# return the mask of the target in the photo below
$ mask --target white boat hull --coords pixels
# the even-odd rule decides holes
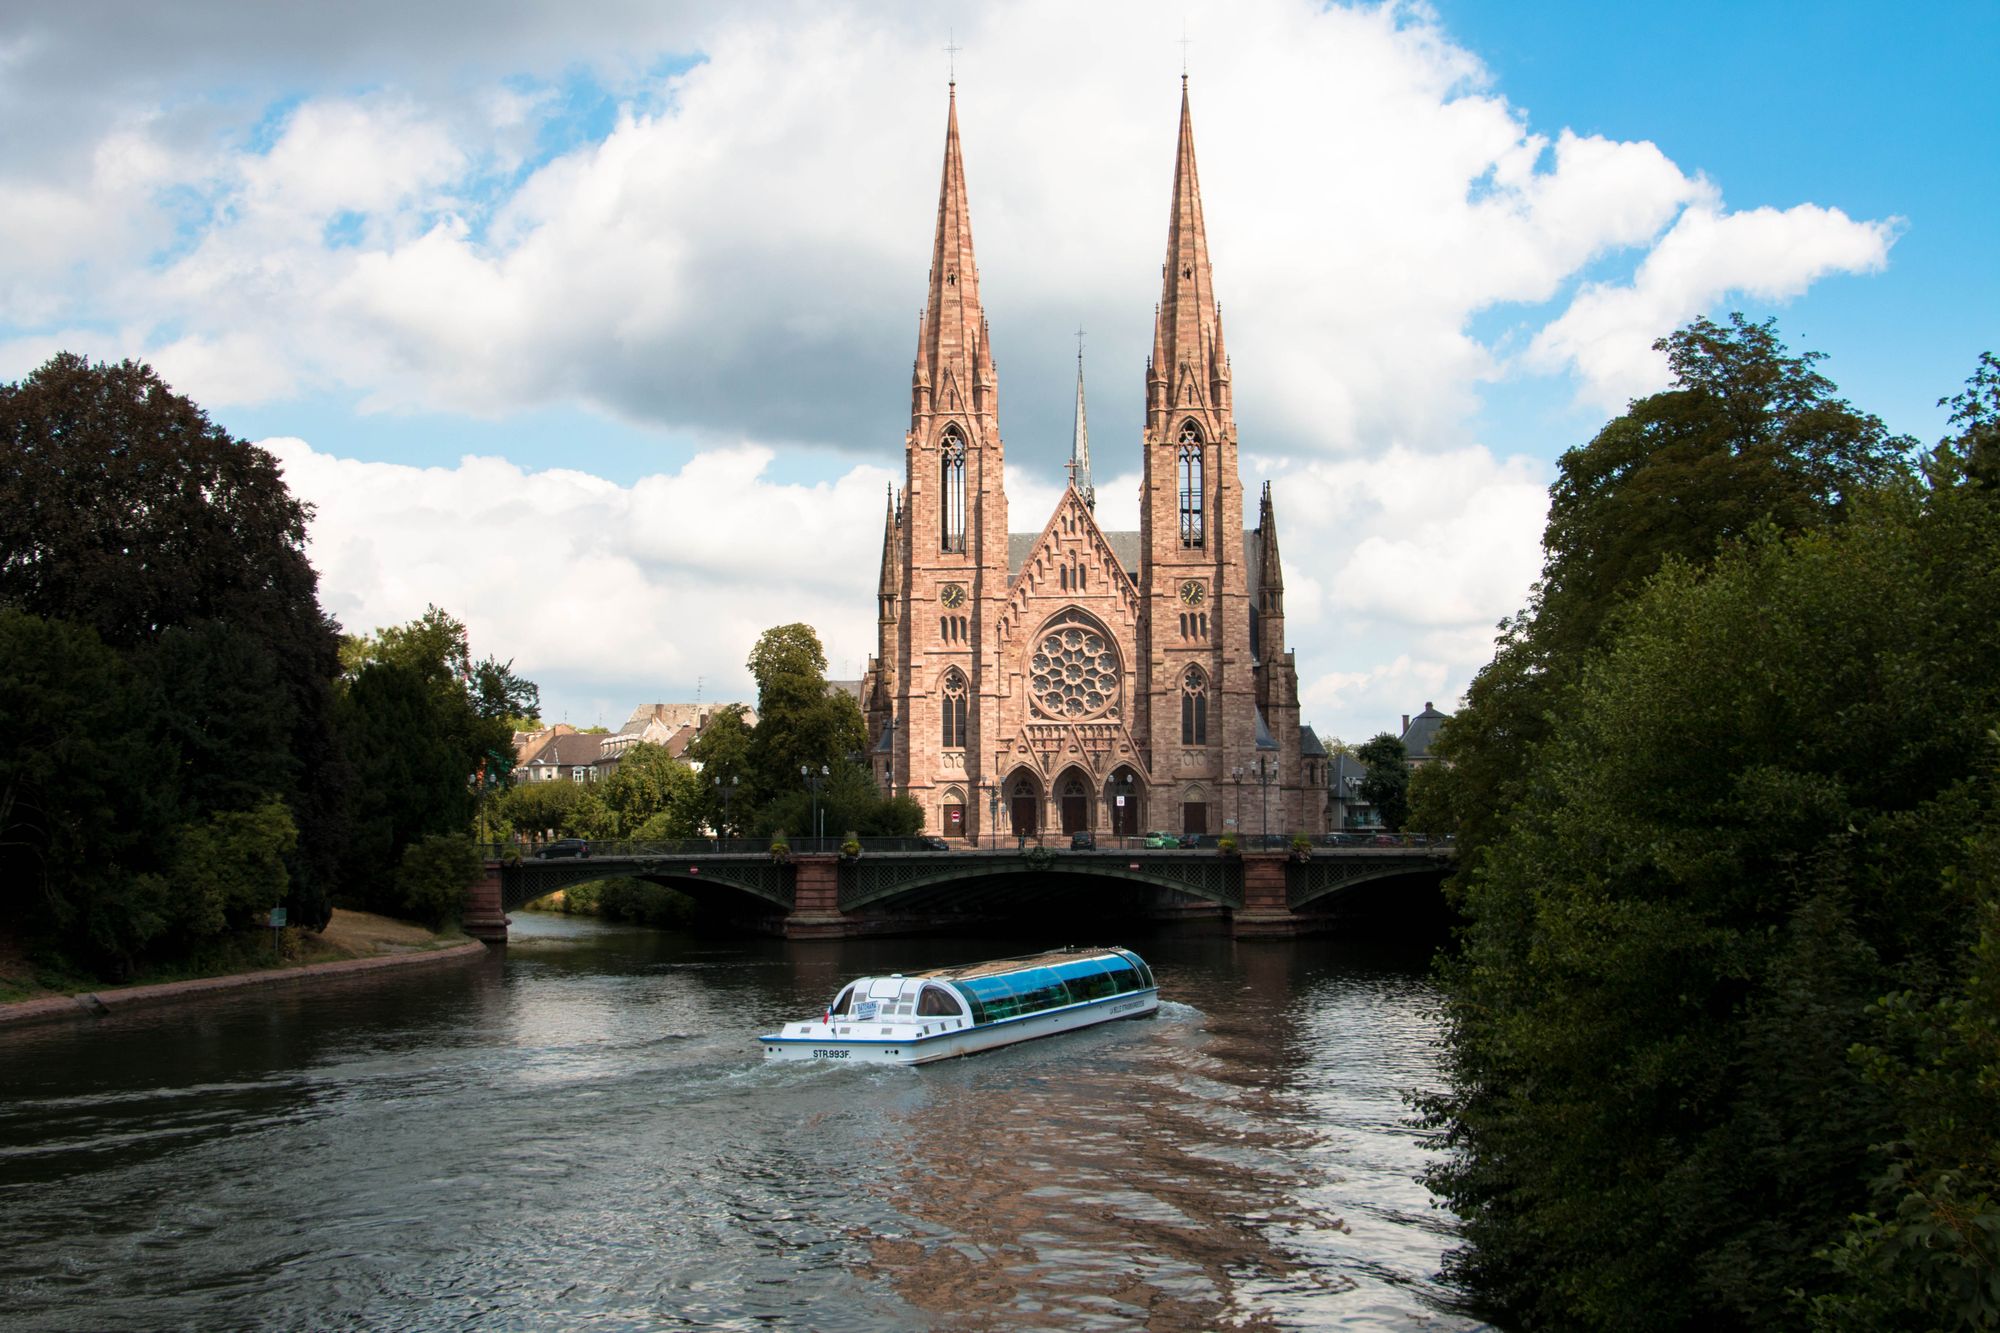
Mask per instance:
[[[941,1028],[938,1019],[887,1023],[838,1021],[790,1023],[778,1034],[760,1037],[767,1060],[830,1061],[908,1065],[924,1064],[1123,1019],[1149,1016],[1158,1010],[1158,989],[1146,989],[991,1023]]]

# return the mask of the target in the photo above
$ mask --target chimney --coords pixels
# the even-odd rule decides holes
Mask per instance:
[[[1402,732],[1407,733],[1410,722],[1410,715],[1406,714],[1402,716]]]

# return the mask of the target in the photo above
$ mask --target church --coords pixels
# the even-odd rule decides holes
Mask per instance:
[[[1257,528],[1246,531],[1229,365],[1206,241],[1185,75],[1162,286],[1146,383],[1139,531],[1104,531],[1096,522],[1080,357],[1069,488],[1038,531],[1010,531],[994,357],[981,299],[953,86],[933,251],[912,379],[905,485],[887,504],[878,597],[878,647],[860,687],[877,776],[885,791],[912,796],[925,810],[926,828],[968,842],[1091,832],[1108,837],[1156,832],[1262,837],[1326,831],[1329,805],[1327,752],[1299,716],[1296,667],[1285,645],[1283,578],[1270,485],[1259,496]]]

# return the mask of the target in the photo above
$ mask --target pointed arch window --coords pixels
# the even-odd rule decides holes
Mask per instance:
[[[1182,741],[1183,745],[1198,746],[1207,744],[1208,684],[1205,674],[1197,667],[1190,667],[1184,675],[1182,685]]]
[[[1202,438],[1199,430],[1192,421],[1185,422],[1180,430],[1177,466],[1181,544],[1185,547],[1201,548],[1204,544],[1204,474]]]
[[[948,428],[943,437],[940,450],[941,550],[947,553],[963,553],[966,548],[966,519],[965,478],[966,448],[963,438],[955,428]]]
[[[966,745],[968,688],[965,676],[956,668],[952,668],[944,677],[942,699],[942,745],[948,749],[962,749]]]

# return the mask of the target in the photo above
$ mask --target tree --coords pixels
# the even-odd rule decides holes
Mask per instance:
[[[395,877],[400,913],[439,928],[457,917],[462,906],[465,892],[484,872],[484,865],[469,839],[462,834],[431,834],[403,850]]]
[[[865,726],[856,702],[847,692],[830,689],[825,678],[825,658],[813,629],[801,623],[775,627],[761,636],[748,661],[758,686],[758,722],[750,736],[747,757],[754,804],[759,805],[801,789],[800,768],[829,767],[863,750],[866,742]]]
[[[344,879],[346,893],[393,911],[399,896],[394,882],[405,851],[423,838],[466,833],[483,788],[502,784],[511,767],[512,733],[509,710],[534,704],[536,688],[493,660],[473,661],[466,625],[432,605],[407,625],[379,629],[370,638],[347,641],[341,653],[349,674],[341,702],[341,731],[355,771],[354,827]]]
[[[1977,368],[1960,394],[1939,401],[1939,405],[1951,408],[1950,424],[1958,429],[1958,435],[1947,443],[1963,461],[1967,476],[1990,491],[2000,491],[2000,362],[1991,351],[1981,354]]]
[[[1368,766],[1360,787],[1360,797],[1376,809],[1384,825],[1391,831],[1400,831],[1408,819],[1411,776],[1403,743],[1393,735],[1383,731],[1355,751],[1357,758]]]
[[[1667,356],[1675,381],[1670,389],[1635,401],[1586,445],[1560,457],[1544,539],[1545,564],[1526,610],[1501,622],[1494,659],[1472,681],[1464,706],[1440,731],[1416,820],[1424,827],[1457,835],[1460,868],[1452,889],[1460,892],[1479,872],[1486,847],[1505,835],[1540,766],[1536,754],[1591,654],[1645,580],[1672,562],[1699,569],[1762,527],[1788,535],[1840,522],[1853,496],[1910,473],[1903,458],[1914,442],[1890,435],[1877,417],[1855,410],[1815,368],[1819,353],[1790,354],[1770,322],[1752,323],[1737,313],[1725,327],[1702,318],[1654,345]]]
[[[161,780],[174,766],[172,746],[142,726],[144,687],[133,671],[89,628],[0,608],[0,736],[0,882],[7,886],[10,922],[31,942],[110,975],[125,973],[169,929],[170,909],[160,850],[171,843],[181,815],[170,781]]]
[[[600,784],[599,795],[614,817],[616,827],[621,836],[657,840],[698,836],[706,803],[700,778],[689,765],[671,756],[663,746],[641,742],[627,749],[606,782]]]
[[[1973,920],[1964,892],[1942,892],[1967,830],[1992,819],[1979,742],[2000,711],[2000,527],[1976,487],[1900,481],[1843,495],[1843,521],[1784,536],[1768,526],[1703,568],[1672,561],[1649,580],[1576,671],[1508,821],[1465,886],[1461,953],[1446,965],[1449,1092],[1427,1104],[1445,1156],[1430,1182],[1461,1216],[1468,1244],[1451,1269],[1509,1319],[1536,1327],[1794,1327],[1800,1314],[1786,1292],[1826,1293],[1835,1276],[1817,1256],[1866,1204],[1869,1146],[1908,1138],[1911,1113],[1844,1055],[1885,1035],[1873,1000],[1906,990],[1927,1004],[1964,966]]]
[[[336,630],[318,605],[316,576],[304,554],[309,508],[290,494],[270,453],[233,438],[141,363],[99,364],[62,352],[21,382],[0,390],[0,604],[88,625],[115,651],[137,655],[184,629],[205,637],[187,652],[261,661],[253,670],[261,690],[276,690],[277,702],[251,703],[239,687],[234,694],[263,720],[287,719],[282,745],[236,756],[244,768],[271,777],[300,830],[292,867],[291,906],[299,921],[322,922],[343,838],[346,778],[333,730],[331,683],[338,670]],[[202,722],[232,726],[222,714],[199,715],[199,701],[177,705],[196,735]],[[260,797],[238,782],[232,808],[249,809]],[[169,649],[160,664],[186,668],[185,660]],[[169,675],[173,683],[199,683],[198,672]],[[176,708],[170,687],[155,699]]]
[[[514,833],[534,840],[549,836],[599,838],[611,833],[614,817],[599,796],[583,783],[559,781],[527,782],[508,789],[498,798],[497,807],[500,818]]]
[[[752,731],[742,705],[731,704],[714,712],[686,750],[688,760],[699,765],[704,801],[703,820],[726,837],[750,825],[756,812],[756,788],[750,758]]]

